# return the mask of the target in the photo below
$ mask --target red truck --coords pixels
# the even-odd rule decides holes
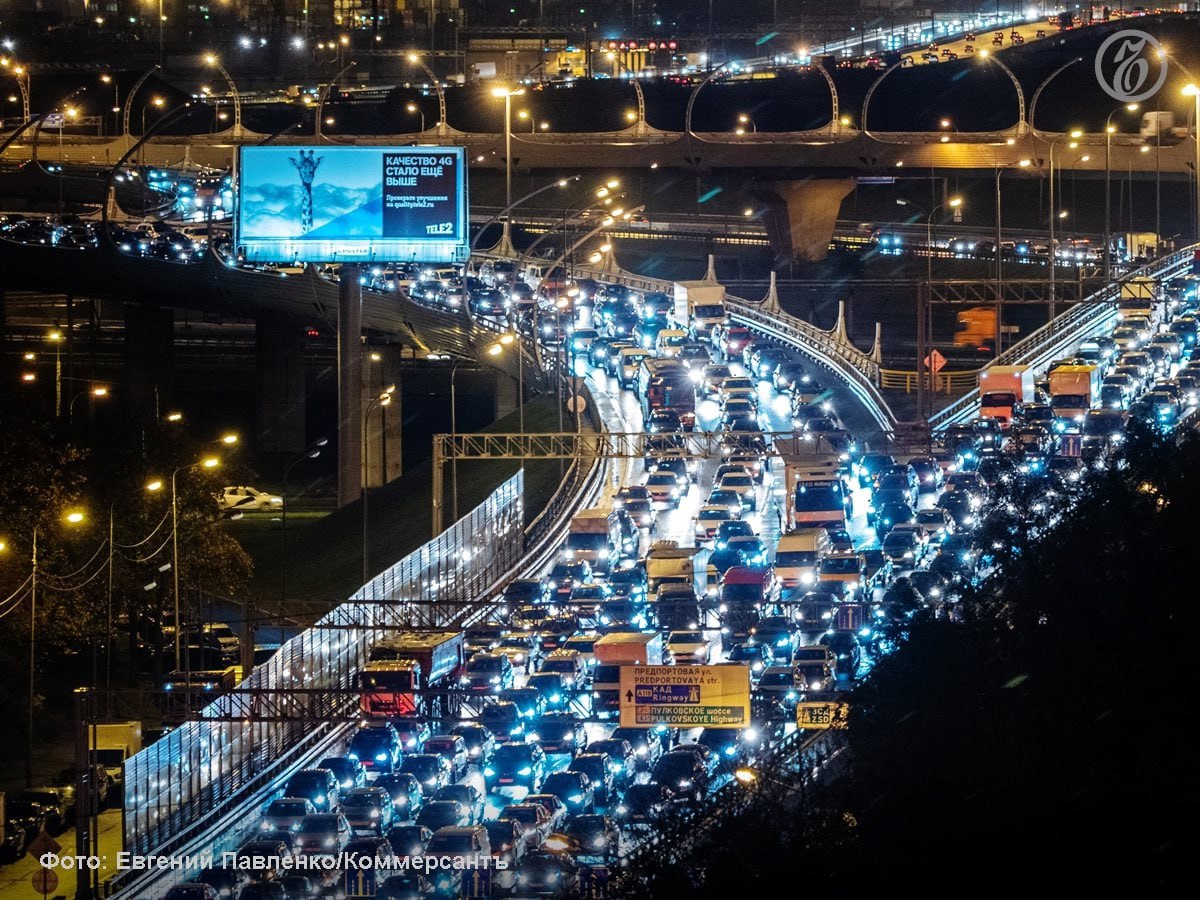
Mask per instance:
[[[371,650],[366,668],[358,674],[358,687],[361,692],[360,708],[367,716],[388,718],[423,715],[440,715],[442,703],[428,704],[420,692],[427,688],[448,686],[464,665],[464,634],[460,632],[405,632],[379,642]]]

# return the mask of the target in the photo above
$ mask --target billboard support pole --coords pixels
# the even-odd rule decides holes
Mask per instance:
[[[362,373],[361,320],[362,302],[361,265],[354,263],[343,263],[340,269],[337,343],[338,353],[338,506],[342,507],[360,498],[362,490],[361,444],[362,422]]]

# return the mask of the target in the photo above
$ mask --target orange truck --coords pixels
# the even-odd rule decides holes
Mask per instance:
[[[980,416],[985,417],[995,417],[1002,428],[1007,428],[1011,421],[1014,409],[1018,404],[1032,402],[1034,398],[1035,378],[1032,368],[1027,365],[1002,366],[994,365],[984,369],[979,375],[980,407]]]

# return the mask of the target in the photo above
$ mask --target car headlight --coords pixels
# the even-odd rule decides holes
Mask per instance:
[[[375,755],[375,761],[382,762],[387,760],[387,754],[382,752]]]

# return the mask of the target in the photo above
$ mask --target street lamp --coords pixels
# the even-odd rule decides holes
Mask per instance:
[[[1055,230],[1056,219],[1060,217],[1056,204],[1055,163],[1055,150],[1063,140],[1059,138],[1051,141],[1049,156],[1049,200],[1050,212],[1048,233],[1050,274],[1048,314],[1050,319],[1056,318],[1056,272],[1057,260]],[[1068,147],[1072,149],[1078,148],[1078,140],[1082,137],[1083,133],[1081,129],[1072,129],[1068,135],[1069,140]]]
[[[34,728],[35,721],[34,704],[36,689],[36,618],[39,565],[38,556],[38,540],[41,523],[36,523],[32,533],[31,574],[28,580],[30,587],[30,630],[28,668],[28,680],[27,741],[25,767],[26,787],[32,787],[33,778]],[[63,521],[71,525],[81,525],[87,518],[82,511],[74,510],[63,515]],[[6,552],[8,548],[6,542],[0,541],[0,552]]]
[[[424,111],[415,103],[410,102],[406,106],[406,111],[412,114],[418,114],[420,118],[420,131],[423,133],[426,129]]]
[[[94,398],[103,398],[108,396],[109,392],[108,387],[98,386],[75,394],[68,405],[68,425],[73,424],[73,411],[75,402],[84,396],[90,396]]]
[[[217,56],[210,52],[203,55],[203,62],[217,70],[225,80],[233,96],[234,116],[233,134],[236,138],[242,134],[242,117],[241,98],[236,84]]]
[[[1192,121],[1194,152],[1194,169],[1193,174],[1195,183],[1196,219],[1194,223],[1194,233],[1200,241],[1200,87],[1195,83],[1189,83],[1181,90],[1184,96],[1192,97],[1194,101],[1194,107]]]
[[[181,641],[183,626],[181,618],[179,580],[178,529],[177,475],[182,472],[198,468],[213,469],[220,465],[220,458],[210,456],[192,464],[175,468],[170,477],[172,532],[172,562],[174,621],[174,646],[175,670],[181,669]],[[156,479],[146,484],[146,490],[151,493],[160,492],[164,486],[163,480]]]
[[[63,333],[56,328],[48,332],[46,338],[55,345],[55,417],[61,419],[62,381],[61,346],[65,339]]]
[[[286,462],[283,472],[281,496],[283,500],[281,511],[281,533],[282,549],[281,558],[282,562],[281,571],[281,604],[286,602],[287,552],[287,536],[286,531],[288,503],[287,493],[288,479],[292,468],[303,461],[314,459],[320,456],[322,448],[328,444],[327,437],[321,437]]]
[[[1028,168],[1031,164],[1031,160],[1026,158],[1006,165],[997,166],[995,178],[996,228],[995,254],[996,258],[996,326],[994,354],[999,356],[1002,337],[1002,296],[1003,290],[1002,263],[1003,259],[1002,248],[1002,205],[1000,186],[1000,178],[1007,167]]]
[[[362,526],[363,537],[362,560],[363,586],[369,581],[369,544],[368,540],[369,532],[368,509],[369,484],[364,472],[362,491],[363,521]],[[367,443],[368,423],[371,412],[377,408],[381,410],[391,404],[396,385],[392,385],[369,401],[363,416],[361,437],[363,445]]]
[[[506,206],[512,206],[512,107],[511,103],[512,97],[524,95],[524,87],[513,90],[503,87],[497,87],[492,90],[492,96],[504,99],[505,161]]]
[[[1110,215],[1111,209],[1111,192],[1110,188],[1111,166],[1111,138],[1116,129],[1112,124],[1112,117],[1121,111],[1136,112],[1141,106],[1137,103],[1129,103],[1110,112],[1106,119],[1105,132],[1105,173],[1104,222],[1104,286],[1108,286],[1111,280],[1111,247],[1112,243]]]
[[[434,87],[437,96],[439,109],[439,120],[437,124],[438,134],[444,134],[448,125],[445,96],[441,82],[417,52],[410,52],[407,56],[407,60],[412,64],[417,66],[423,70]]]

